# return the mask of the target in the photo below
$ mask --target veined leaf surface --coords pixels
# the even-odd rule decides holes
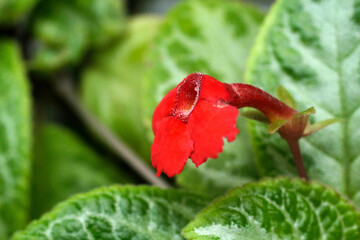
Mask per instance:
[[[30,102],[30,92],[24,67],[18,47],[13,41],[0,39],[0,239],[7,239],[16,230],[23,228],[28,219],[29,193],[30,152],[31,144],[31,125]]]
[[[282,85],[290,92],[295,99],[301,111],[313,106],[317,111],[311,120],[318,121],[334,118],[343,120],[324,129],[300,141],[306,167],[310,179],[316,179],[326,184],[333,186],[342,193],[347,194],[350,198],[359,199],[360,193],[360,127],[360,73],[359,69],[360,59],[360,2],[355,0],[279,0],[272,9],[261,32],[250,60],[246,78],[249,82],[273,94],[278,86]],[[294,175],[296,172],[291,155],[285,142],[281,140],[279,136],[265,134],[264,127],[252,122],[251,128],[258,165],[263,175]]]
[[[152,239],[154,240],[183,239],[180,234],[181,230],[209,201],[199,195],[177,190],[164,190],[153,187],[142,186],[140,187],[128,186],[120,187],[116,186],[101,189],[85,194],[79,195],[58,205],[54,210],[45,215],[39,220],[32,223],[23,231],[16,234],[13,240],[22,240],[35,239],[39,240],[56,239],[98,240],[135,239]]]
[[[184,228],[183,235],[190,240],[205,240],[209,239],[226,240],[232,239],[281,240],[295,240],[300,239],[304,240],[331,239],[355,240],[360,238],[360,215],[347,200],[331,188],[326,187],[317,183],[311,183],[296,179],[279,178],[266,180],[256,183],[251,183],[239,188],[235,188],[198,214],[194,220]]]

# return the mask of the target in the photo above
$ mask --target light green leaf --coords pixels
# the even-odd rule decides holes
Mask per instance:
[[[94,0],[87,1],[79,0],[64,0],[60,1],[56,0],[42,0],[38,5],[33,14],[33,23],[32,28],[34,37],[36,42],[34,55],[30,62],[31,69],[43,72],[49,72],[58,70],[63,67],[68,66],[72,66],[78,63],[89,48],[98,48],[107,44],[122,33],[124,26],[124,12],[123,1],[117,0],[104,0],[100,1]]]
[[[242,77],[244,73],[246,60],[263,17],[262,13],[253,7],[234,1],[208,0],[184,1],[172,10],[166,18],[156,39],[156,44],[151,58],[154,64],[147,76],[145,84],[144,104],[146,111],[146,122],[149,138],[152,139],[151,122],[152,115],[156,106],[169,90],[173,88],[189,74],[195,72],[201,72],[212,76],[221,81],[230,83],[243,81]],[[179,184],[191,188],[202,189],[207,192],[212,192],[220,193],[230,187],[240,185],[251,179],[255,179],[258,175],[248,176],[254,171],[250,170],[246,176],[234,176],[234,173],[246,172],[248,166],[253,169],[252,155],[245,127],[244,119],[239,119],[239,125],[241,133],[234,142],[225,145],[225,152],[219,155],[219,159],[208,161],[200,171],[196,171],[188,165],[183,172],[184,177],[180,176]],[[193,179],[204,184],[200,187],[193,183]],[[222,177],[228,175],[228,179],[221,184]],[[217,173],[213,175],[206,173],[210,171]],[[217,166],[221,161],[222,167]],[[215,161],[220,162],[211,164]]]
[[[289,106],[294,109],[297,109],[297,106],[295,101],[291,95],[283,86],[279,86],[276,90],[276,94],[278,99],[283,102]]]
[[[273,134],[286,123],[288,122],[285,120],[276,120],[274,121],[268,125],[267,129],[267,133],[268,132],[271,134]]]
[[[29,193],[30,152],[31,144],[31,127],[30,104],[30,92],[25,71],[18,46],[13,41],[0,39],[0,239],[7,239],[16,230],[23,228],[28,219]]]
[[[180,234],[181,230],[209,201],[199,195],[177,190],[163,190],[158,188],[145,186],[141,187],[135,187],[131,186],[119,187],[114,187],[100,189],[89,193],[76,196],[60,204],[49,213],[45,215],[39,220],[32,223],[23,231],[15,235],[14,240],[22,240],[35,239],[39,240],[54,239],[105,240],[128,239],[169,240],[183,239]]]
[[[241,116],[245,118],[257,121],[265,124],[269,124],[270,122],[268,118],[263,113],[258,110],[249,108],[247,108],[241,112]]]
[[[359,0],[279,0],[275,5],[268,16],[250,60],[246,77],[249,82],[271,93],[275,93],[276,88],[280,85],[284,86],[291,94],[299,105],[299,109],[305,109],[313,105],[317,113],[310,118],[311,122],[318,122],[329,119],[336,118],[345,119],[340,123],[334,124],[301,140],[300,143],[309,177],[334,187],[351,198],[360,192],[360,130],[359,126],[360,120],[360,73],[359,69],[360,61],[360,21]],[[257,157],[258,165],[264,175],[293,175],[296,171],[287,146],[281,142],[280,136],[266,136],[262,134],[264,127],[252,122],[253,140]]]
[[[119,40],[115,45],[99,54],[94,58],[94,63],[87,67],[82,76],[82,85],[81,87],[83,104],[102,122],[112,130],[134,150],[141,156],[148,161],[150,161],[150,141],[144,136],[143,112],[141,108],[141,103],[142,87],[145,69],[147,68],[146,54],[150,47],[157,32],[160,22],[160,18],[153,16],[139,16],[130,20],[126,34],[124,38]]]
[[[360,239],[360,215],[351,204],[334,190],[314,182],[310,183],[299,179],[292,179],[280,178],[274,180],[270,179],[257,183],[248,184],[241,188],[234,189],[224,196],[218,199],[211,205],[198,214],[192,222],[184,228],[183,235],[190,240],[200,239],[204,240],[208,239],[227,240],[233,239],[280,240],[295,240],[299,239],[306,240],[338,239],[349,240]]]
[[[130,178],[107,159],[103,159],[99,156],[77,136],[69,130],[59,126],[48,124],[40,128],[35,144],[36,153],[34,157],[33,172],[32,217],[37,218],[46,211],[50,210],[55,204],[66,199],[74,194],[91,190],[97,187],[109,185],[116,183],[127,183],[132,182]]]
[[[27,13],[35,6],[38,1],[39,0],[1,0],[0,3],[0,26],[3,25],[8,25],[13,23],[17,21],[22,18],[24,18]]]

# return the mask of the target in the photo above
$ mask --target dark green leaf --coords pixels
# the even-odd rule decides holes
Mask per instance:
[[[7,25],[11,24],[20,19],[25,17],[25,16],[35,5],[38,1],[39,0],[1,0],[0,3],[0,25]]]
[[[209,0],[205,1],[194,0],[181,2],[167,17],[156,39],[156,45],[151,56],[154,65],[148,74],[145,84],[144,104],[146,111],[146,124],[149,130],[149,138],[152,138],[151,125],[151,117],[156,106],[169,90],[173,88],[189,74],[195,72],[201,72],[212,76],[223,82],[241,82],[244,73],[246,60],[263,17],[263,14],[253,7],[233,1]],[[251,149],[245,128],[244,119],[240,119],[239,125],[241,133],[234,142],[229,144],[225,143],[225,150],[217,160],[210,160],[197,171],[192,167],[187,165],[178,182],[183,186],[217,194],[221,193],[230,187],[239,185],[257,177],[254,171]],[[223,176],[228,176],[226,181],[222,182]],[[248,172],[243,176],[239,176],[238,173]],[[193,184],[195,180],[202,185]],[[217,174],[206,174],[210,171]]]
[[[300,111],[314,105],[317,114],[311,116],[311,122],[320,122],[324,120],[336,118],[345,120],[330,126],[301,140],[300,143],[304,157],[305,165],[310,179],[316,179],[335,188],[353,198],[360,195],[360,130],[359,126],[360,120],[360,73],[359,69],[360,59],[360,21],[359,0],[279,0],[268,16],[266,24],[262,30],[250,61],[246,77],[249,82],[271,93],[275,93],[276,88],[280,85],[284,86],[296,100]],[[288,147],[281,140],[279,136],[263,135],[264,127],[252,122],[253,141],[256,149],[258,165],[264,175],[294,175],[296,171]]]
[[[108,43],[120,35],[124,27],[124,18],[123,1],[117,0],[104,0],[100,1],[94,0],[87,1],[77,0],[64,0],[60,1],[56,0],[44,0],[39,3],[33,14],[33,34],[36,41],[34,57],[30,62],[30,66],[33,70],[46,72],[53,71],[65,66],[77,64],[89,48],[98,48]]]
[[[346,199],[338,194],[335,190],[316,183],[311,183],[296,179],[279,178],[274,180],[269,179],[261,182],[248,184],[241,188],[234,189],[198,214],[194,221],[184,228],[183,235],[188,239],[199,239],[203,240],[212,239],[222,240],[237,239],[248,239],[265,240],[286,239],[293,240],[297,239],[308,240],[337,239],[350,240],[360,239],[360,216],[353,206],[348,203]]]
[[[45,215],[39,220],[32,223],[22,232],[18,233],[12,240],[22,240],[35,239],[39,240],[54,239],[99,240],[136,239],[171,240],[183,239],[180,234],[181,229],[209,202],[199,195],[176,190],[163,190],[153,187],[138,187],[126,186],[124,187],[113,187],[100,189],[89,193],[76,196],[59,205],[49,213]]]
[[[93,64],[86,69],[82,77],[82,98],[85,105],[96,117],[113,131],[146,160],[150,161],[150,141],[145,137],[141,101],[142,87],[144,76],[144,72],[147,66],[146,58],[146,54],[152,43],[154,37],[159,27],[160,19],[156,17],[147,16],[135,17],[129,22],[128,31],[123,39],[121,39],[113,46],[95,57]]]
[[[119,183],[132,182],[129,177],[118,169],[106,159],[99,157],[93,150],[83,143],[81,139],[67,129],[54,125],[45,125],[40,130],[36,139],[35,145],[36,149],[35,153],[33,171],[33,192],[32,217],[36,218],[53,207],[57,203],[64,200],[74,194],[91,190],[97,187]]]
[[[30,152],[31,142],[30,92],[23,64],[18,47],[15,43],[9,40],[0,40],[0,239],[7,239],[14,231],[24,227],[28,217],[29,193]]]

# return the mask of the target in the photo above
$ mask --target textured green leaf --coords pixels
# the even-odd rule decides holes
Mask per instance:
[[[57,203],[66,199],[74,194],[91,190],[97,187],[119,183],[131,182],[131,179],[112,164],[99,156],[83,142],[80,138],[70,131],[59,126],[49,124],[42,127],[39,131],[35,143],[35,153],[33,168],[32,218],[36,218],[53,207]]]
[[[86,107],[94,113],[96,117],[113,131],[146,160],[150,161],[150,142],[144,135],[145,130],[144,128],[141,105],[142,86],[144,77],[144,73],[147,66],[146,55],[151,45],[159,26],[160,19],[153,16],[139,16],[130,20],[125,37],[117,41],[115,45],[98,55],[94,59],[94,63],[89,66],[82,75],[82,99]]]
[[[54,71],[65,66],[77,64],[89,48],[98,48],[108,43],[120,35],[124,27],[124,16],[123,1],[117,0],[104,0],[100,1],[94,0],[87,1],[81,0],[64,0],[60,1],[56,0],[42,0],[38,5],[33,14],[33,34],[36,42],[36,46],[34,55],[30,62],[30,67],[35,70],[45,72]]]
[[[24,227],[28,217],[27,215],[29,202],[29,183],[30,161],[31,133],[30,100],[30,92],[21,56],[18,47],[14,42],[6,40],[0,40],[0,239],[6,239],[16,230]]]
[[[202,72],[225,82],[241,82],[245,67],[246,60],[264,14],[249,5],[233,1],[207,0],[193,0],[180,3],[166,18],[157,37],[154,52],[151,56],[154,64],[147,76],[145,84],[144,104],[146,111],[146,124],[149,130],[149,139],[153,136],[151,130],[151,117],[156,106],[169,90],[173,88],[187,75],[194,72]],[[244,125],[244,120],[239,122],[241,134],[237,136],[237,140],[229,144],[226,144],[224,153],[219,155],[218,164],[211,160],[202,167],[200,171],[195,171],[188,164],[178,182],[183,186],[192,188],[197,187],[193,182],[205,183],[201,188],[206,191],[210,190],[218,193],[222,192],[232,186],[240,185],[249,180],[257,177],[253,170],[246,170],[250,164],[250,169],[254,169],[251,150]],[[244,178],[233,173],[248,172]],[[226,181],[222,182],[223,176],[227,176]],[[206,174],[212,170],[212,174]],[[220,163],[223,167],[218,167]]]
[[[346,193],[351,198],[358,194],[360,190],[360,153],[359,149],[360,141],[360,113],[359,109],[360,95],[360,73],[359,69],[360,59],[360,21],[359,0],[279,0],[268,16],[250,60],[246,78],[250,83],[260,87],[269,92],[274,94],[277,87],[282,84],[295,99],[301,111],[313,105],[317,112],[311,118],[317,122],[333,118],[344,119],[344,121],[330,126],[312,135],[301,140],[300,144],[304,155],[305,166],[311,179],[316,179],[326,184],[333,186],[342,193]],[[252,122],[253,141],[257,154],[257,161],[262,173],[266,175],[290,175],[297,174],[287,146],[281,141],[279,136],[269,136],[263,133],[264,127]]]
[[[39,240],[52,239],[82,240],[91,239],[101,240],[124,239],[152,239],[156,240],[167,239],[183,239],[180,234],[181,229],[209,202],[199,195],[176,190],[163,190],[153,187],[138,187],[126,186],[124,187],[113,187],[100,189],[86,194],[79,195],[59,205],[49,213],[45,215],[39,220],[32,223],[22,232],[18,233],[12,240],[22,240],[35,239]]]
[[[1,0],[0,3],[0,25],[8,25],[26,16],[23,16],[28,13],[35,5],[38,1],[39,0]]]
[[[278,178],[274,180],[270,179],[257,183],[248,184],[241,188],[234,189],[225,196],[218,199],[214,203],[198,214],[194,221],[184,228],[183,235],[188,239],[199,239],[203,240],[210,239],[224,240],[237,239],[252,239],[261,240],[290,239],[294,240],[301,239],[305,240],[328,239],[339,240],[337,239],[350,240],[360,239],[360,215],[346,199],[332,189],[316,183],[311,183],[295,179]]]

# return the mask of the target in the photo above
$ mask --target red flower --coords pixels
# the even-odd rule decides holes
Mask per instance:
[[[185,78],[177,87],[169,92],[160,103],[154,112],[153,121],[153,129],[155,137],[151,150],[152,165],[157,169],[157,176],[164,172],[170,177],[180,173],[183,169],[188,158],[191,158],[197,167],[209,158],[216,158],[218,153],[222,151],[224,137],[229,141],[233,141],[239,132],[236,126],[236,121],[238,114],[237,108],[227,104],[230,100],[230,94],[226,87],[226,85],[209,76],[198,73],[194,73]]]
[[[216,158],[223,146],[223,137],[232,142],[239,131],[236,127],[236,121],[238,113],[238,108],[247,107],[255,108],[262,113],[252,113],[252,118],[263,121],[269,124],[268,129],[270,133],[278,132],[282,138],[286,140],[294,157],[300,176],[307,179],[306,173],[301,156],[298,141],[302,137],[317,131],[338,120],[326,120],[313,125],[309,124],[309,116],[316,111],[312,108],[299,113],[295,110],[262,90],[251,85],[238,83],[230,84],[222,83],[211,77],[200,73],[194,73],[185,78],[178,86],[167,94],[155,110],[153,118],[153,129],[155,137],[151,150],[152,165],[157,169],[157,176],[164,172],[170,177],[180,173],[190,157],[197,167],[209,158]],[[289,100],[290,96],[287,92],[285,100]]]

